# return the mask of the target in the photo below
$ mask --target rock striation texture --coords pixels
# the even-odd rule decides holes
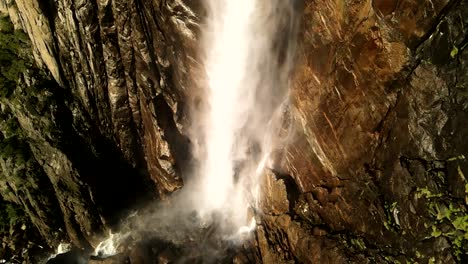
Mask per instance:
[[[357,1],[331,0],[305,0],[299,5],[303,9],[296,68],[292,77],[291,104],[284,117],[284,138],[289,143],[275,152],[276,164],[265,173],[260,224],[247,253],[235,257],[236,262],[293,263],[402,263],[406,261],[424,263],[465,263],[468,257],[468,184],[465,175],[468,170],[468,115],[468,0],[373,0]],[[190,167],[192,116],[203,99],[200,62],[197,47],[204,14],[200,1],[178,0],[44,0],[0,0],[0,12],[7,14],[17,29],[27,33],[32,53],[27,71],[22,71],[15,90],[0,100],[2,115],[11,122],[1,126],[2,142],[10,138],[22,146],[28,158],[20,162],[12,152],[0,159],[0,186],[3,199],[22,206],[41,235],[52,246],[65,237],[81,247],[95,246],[99,235],[114,224],[119,215],[137,200],[147,197],[162,199],[183,186],[183,172]],[[135,263],[146,257],[132,251]],[[178,254],[160,249],[174,259]],[[12,126],[22,133],[8,134]]]
[[[451,263],[466,261],[467,182],[463,172],[467,170],[466,113],[466,59],[467,33],[466,29],[468,1],[305,1],[298,66],[292,91],[291,125],[296,132],[292,143],[282,153],[281,165],[276,169],[285,181],[289,202],[294,208],[279,215],[268,215],[264,225],[266,242],[260,249],[282,259],[308,263],[364,263],[381,262],[402,263],[406,261]]]

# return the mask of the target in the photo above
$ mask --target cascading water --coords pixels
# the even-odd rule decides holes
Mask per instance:
[[[205,130],[206,157],[201,166],[200,174],[202,178],[202,199],[200,203],[202,215],[214,211],[220,211],[230,207],[230,213],[241,213],[234,216],[242,217],[245,210],[243,198],[236,192],[234,177],[234,162],[233,149],[236,143],[236,135],[245,118],[245,111],[239,103],[243,96],[245,101],[251,99],[241,93],[247,90],[244,88],[248,66],[250,26],[255,6],[255,1],[245,0],[237,1],[208,1],[209,14],[207,25],[205,49],[206,59],[204,63],[207,75],[209,109],[205,121]],[[238,212],[234,211],[239,208],[243,208]]]
[[[268,154],[274,146],[272,140],[275,122],[280,118],[275,116],[287,99],[288,80],[294,48],[296,25],[295,6],[297,1],[275,0],[206,0],[208,15],[204,31],[203,46],[204,64],[207,76],[208,107],[201,121],[204,125],[205,156],[201,158],[199,192],[201,196],[197,206],[201,217],[209,220],[213,211],[222,215],[225,228],[244,231],[252,227],[253,220],[248,218],[248,207],[254,207],[258,199],[259,178],[263,168],[268,162]]]

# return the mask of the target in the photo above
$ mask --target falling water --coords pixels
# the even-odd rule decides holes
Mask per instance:
[[[296,11],[300,0],[205,0],[207,16],[203,29],[201,48],[206,75],[206,107],[202,113],[198,113],[196,123],[202,125],[203,129],[193,136],[200,142],[196,148],[201,150],[199,155],[194,154],[200,163],[196,170],[191,172],[195,179],[187,183],[182,191],[174,194],[169,203],[157,204],[155,210],[131,216],[126,220],[128,227],[122,229],[120,233],[112,234],[96,248],[95,255],[109,256],[117,253],[118,246],[130,233],[136,237],[150,234],[175,245],[183,245],[188,242],[197,241],[194,254],[209,255],[222,250],[212,248],[208,250],[209,245],[200,242],[207,240],[206,231],[218,230],[215,239],[237,240],[255,229],[256,223],[253,212],[259,211],[257,204],[260,197],[260,178],[265,167],[273,166],[270,161],[270,155],[278,146],[277,130],[279,129],[284,108],[288,103],[288,82],[294,57],[295,39],[298,24]],[[204,250],[211,253],[198,252]]]
[[[205,58],[204,63],[207,76],[208,102],[209,106],[203,116],[205,153],[199,173],[201,180],[201,200],[198,205],[201,216],[210,219],[213,212],[223,215],[223,221],[228,228],[244,231],[252,229],[252,217],[248,218],[248,208],[254,208],[258,199],[259,179],[264,167],[268,164],[270,151],[274,148],[272,141],[275,127],[281,107],[287,102],[288,79],[293,55],[297,22],[295,12],[297,1],[287,0],[206,0],[208,15],[204,32],[204,41],[202,49]]]
[[[125,240],[129,235],[129,233],[115,233],[109,232],[109,234],[108,238],[100,242],[96,248],[93,254],[94,256],[105,257],[113,256],[113,255],[117,254],[118,247],[119,247],[123,240]]]

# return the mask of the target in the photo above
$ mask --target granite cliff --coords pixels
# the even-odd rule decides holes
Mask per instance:
[[[291,80],[291,104],[284,113],[282,136],[288,143],[275,151],[275,164],[264,176],[261,222],[252,241],[244,245],[244,250],[233,253],[224,261],[278,263],[464,263],[468,260],[468,160],[468,0],[364,0],[305,0],[296,2],[302,14],[296,64]],[[192,164],[190,135],[196,127],[191,116],[203,100],[202,71],[197,48],[204,11],[200,1],[180,0],[0,0],[2,18],[0,48],[2,90],[0,99],[1,121],[0,191],[2,198],[2,214],[9,211],[2,250],[5,259],[18,254],[19,235],[29,239],[30,259],[38,247],[55,247],[61,241],[68,241],[88,251],[136,205],[166,198],[184,186],[184,174]],[[145,260],[175,260],[182,249],[151,240],[132,247],[109,263],[151,263]]]

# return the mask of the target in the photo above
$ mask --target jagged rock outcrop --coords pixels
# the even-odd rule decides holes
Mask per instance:
[[[267,263],[401,263],[406,261],[425,263],[464,263],[468,257],[468,187],[464,173],[468,171],[467,121],[468,0],[378,0],[352,1],[304,0],[296,68],[292,77],[291,96],[292,102],[284,118],[284,127],[290,144],[275,153],[276,165],[265,173],[263,211],[255,240],[245,254],[236,256],[237,262],[260,261]],[[2,184],[2,197],[25,207],[39,231],[52,244],[65,235],[78,245],[87,246],[96,244],[96,235],[105,230],[120,211],[143,193],[157,193],[160,199],[183,186],[182,174],[191,164],[190,150],[191,114],[203,98],[197,43],[204,12],[199,1],[175,0],[160,1],[122,0],[106,1],[82,0],[76,1],[0,0],[0,9],[8,14],[18,29],[23,29],[30,37],[37,70],[22,75],[14,97],[2,100],[2,110],[17,121],[32,157],[31,166],[39,171],[32,184],[13,187],[13,195],[6,195]],[[3,183],[15,177],[18,165],[7,158],[0,161]],[[62,217],[56,224],[48,222],[56,213]],[[41,86],[40,92],[28,93],[32,86]],[[62,227],[66,234],[49,235]],[[37,84],[41,79],[36,76],[56,81]],[[44,195],[44,187],[55,195]]]
[[[104,136],[120,149],[127,161],[135,167],[146,169],[151,178],[155,181],[160,194],[171,192],[181,187],[180,171],[183,164],[176,164],[176,156],[180,162],[185,161],[189,140],[182,134],[187,113],[187,106],[188,91],[195,88],[188,85],[191,80],[189,71],[197,68],[190,66],[196,64],[194,48],[198,20],[193,11],[196,7],[189,8],[182,2],[110,1],[10,1],[5,3],[12,17],[17,17],[17,26],[25,30],[33,41],[33,50],[38,63],[46,66],[60,85],[68,88],[80,101],[90,117]]]

